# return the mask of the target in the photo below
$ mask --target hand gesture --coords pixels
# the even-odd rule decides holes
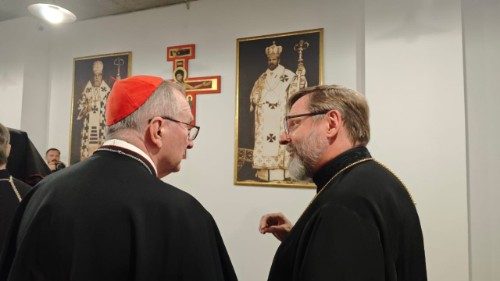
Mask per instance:
[[[55,171],[56,169],[56,162],[50,162],[49,164],[48,162],[48,166],[50,170],[51,171]]]
[[[271,213],[263,216],[260,221],[259,230],[262,234],[268,233],[272,233],[278,240],[283,241],[288,235],[291,230],[292,226],[291,222],[281,213]]]

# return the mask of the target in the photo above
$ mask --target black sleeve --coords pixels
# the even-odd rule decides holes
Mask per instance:
[[[298,280],[308,281],[337,280],[361,281],[370,280],[385,280],[384,271],[384,261],[383,250],[378,229],[370,222],[365,220],[352,211],[342,206],[328,205],[319,210],[314,219],[308,226],[308,235],[301,244],[303,258],[299,267]]]

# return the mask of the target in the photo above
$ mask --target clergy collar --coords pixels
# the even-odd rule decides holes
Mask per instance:
[[[317,187],[317,192],[319,192],[329,181],[332,177],[334,175],[351,164],[362,159],[371,157],[371,156],[368,150],[365,146],[360,146],[348,150],[342,153],[333,159],[328,162],[315,173],[313,180]]]
[[[154,175],[157,176],[158,174],[156,166],[152,159],[143,151],[134,145],[122,140],[116,139],[112,139],[104,142],[101,148],[121,148],[129,151],[132,152],[141,158],[147,161],[143,164],[146,164],[151,171],[152,174],[154,170]]]

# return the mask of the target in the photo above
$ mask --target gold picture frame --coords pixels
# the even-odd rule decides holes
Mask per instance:
[[[282,131],[286,99],[300,88],[317,85],[323,83],[323,28],[242,38],[237,38],[237,60],[236,105],[235,127],[234,180],[234,185],[314,188],[312,183],[294,180],[289,177],[287,169],[288,155],[285,151],[285,147],[279,145],[279,136]]]
[[[70,145],[69,160],[70,164],[74,164],[88,158],[96,148],[100,146],[104,140],[105,120],[105,104],[110,91],[115,81],[129,76],[131,72],[131,66],[132,52],[115,53],[75,58],[73,66],[73,90],[71,111],[70,134]]]

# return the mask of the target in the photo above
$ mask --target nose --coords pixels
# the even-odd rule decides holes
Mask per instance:
[[[187,149],[192,149],[194,145],[194,144],[193,140],[189,140],[188,138],[188,142]]]
[[[289,136],[286,132],[282,132],[280,136],[279,143],[282,145],[287,145],[291,141]]]

